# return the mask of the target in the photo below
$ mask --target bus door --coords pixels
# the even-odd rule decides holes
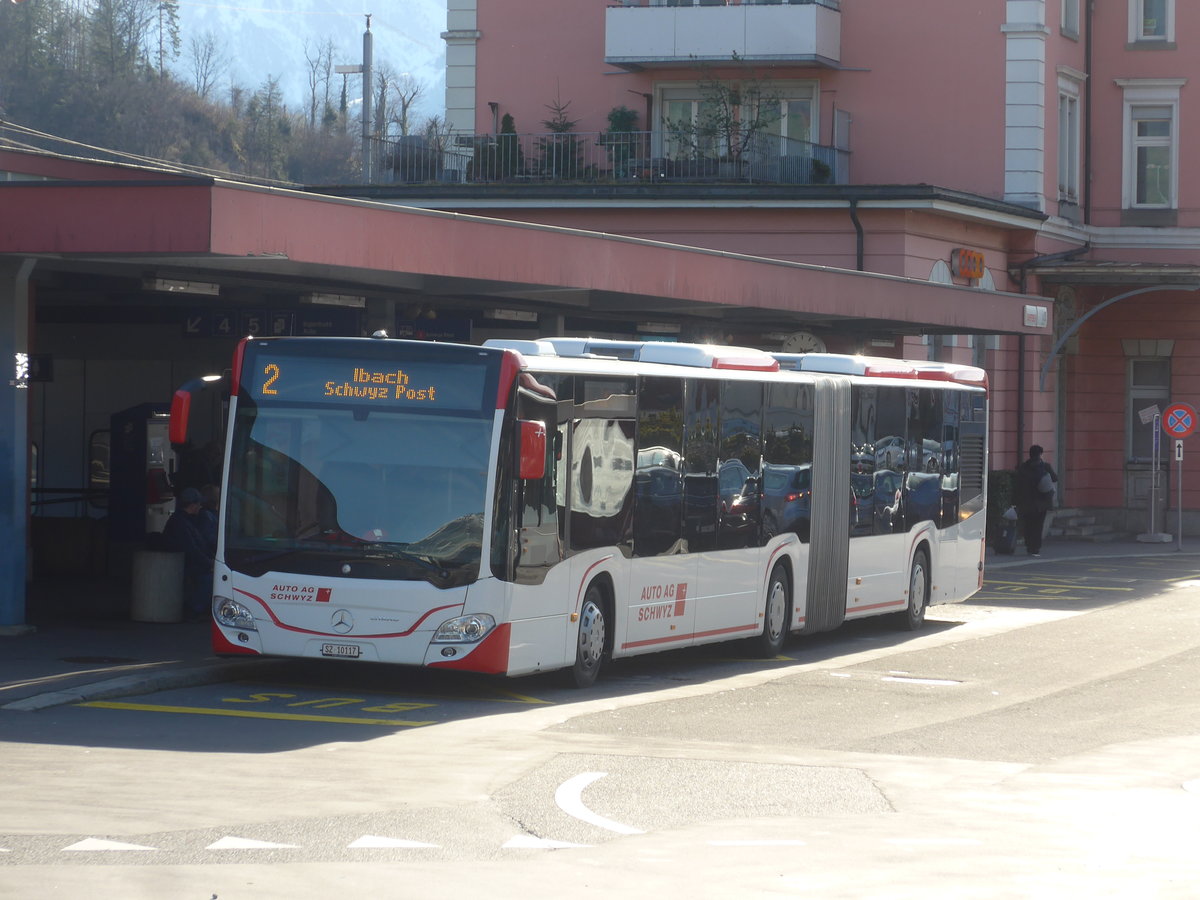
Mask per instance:
[[[849,437],[850,495],[848,614],[878,612],[882,606],[899,603],[904,595],[895,586],[907,583],[909,530],[931,488],[936,493],[940,480],[922,469],[920,422],[915,405],[920,398],[919,392],[896,386],[856,383],[852,388]]]
[[[709,527],[686,536],[698,552],[699,595],[696,610],[696,641],[719,640],[757,628],[763,578],[759,547],[761,543],[759,481],[760,476],[763,387],[760,382],[742,381],[690,381],[686,437],[688,474],[684,476],[688,509],[703,508],[705,515],[694,515],[684,523],[702,523]],[[691,472],[693,463],[702,471]]]
[[[678,378],[646,377],[641,380],[637,418],[632,553],[626,597],[626,627],[616,649],[623,654],[646,652],[691,644],[694,630],[698,556],[692,549],[691,531],[702,531],[702,510],[687,511],[690,486],[686,484],[683,449],[683,380]],[[685,526],[691,514],[698,520]]]
[[[547,434],[544,474],[540,479],[517,479],[518,486],[516,563],[514,577],[516,584],[545,585],[544,589],[528,592],[528,600],[516,591],[512,618],[552,616],[563,613],[561,598],[568,592],[567,567],[559,565],[563,559],[561,483],[564,473],[562,454],[562,433],[559,427],[559,403],[555,395],[558,386],[552,377],[540,381],[524,374],[518,394],[517,415],[519,420],[542,422]]]

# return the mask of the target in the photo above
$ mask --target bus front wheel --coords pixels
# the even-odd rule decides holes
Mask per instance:
[[[768,586],[763,619],[763,632],[756,640],[756,648],[761,657],[769,659],[778,656],[782,650],[788,633],[791,605],[791,596],[790,581],[784,565],[776,565],[772,571]]]
[[[576,659],[571,671],[571,680],[576,687],[583,688],[589,687],[596,681],[606,652],[607,630],[607,623],[603,590],[597,584],[591,584],[586,591],[580,611],[576,647]]]

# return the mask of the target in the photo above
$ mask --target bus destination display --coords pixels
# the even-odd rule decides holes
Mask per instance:
[[[270,357],[263,353],[257,360],[248,360],[244,376],[249,383],[251,396],[259,402],[346,403],[466,410],[479,408],[486,371],[486,366],[420,362],[399,363],[379,361],[358,362],[342,359],[314,358],[302,359],[290,356]]]

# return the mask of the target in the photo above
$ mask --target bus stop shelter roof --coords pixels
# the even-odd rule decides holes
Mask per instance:
[[[1027,316],[1029,304],[1049,307],[1050,302],[1015,294],[805,264],[600,233],[302,192],[283,188],[0,149],[0,189],[5,215],[0,221],[0,255],[37,259],[36,278],[53,272],[70,284],[72,277],[128,280],[139,285],[149,276],[218,283],[222,302],[269,292],[323,292],[386,297],[472,309],[505,307],[626,322],[647,315],[736,323],[741,329],[828,326],[889,333],[1049,333],[1052,316]]]

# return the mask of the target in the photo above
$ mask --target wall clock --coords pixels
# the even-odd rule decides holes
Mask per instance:
[[[787,336],[782,345],[782,351],[788,353],[822,353],[826,351],[825,342],[818,336],[808,331],[798,331]]]

